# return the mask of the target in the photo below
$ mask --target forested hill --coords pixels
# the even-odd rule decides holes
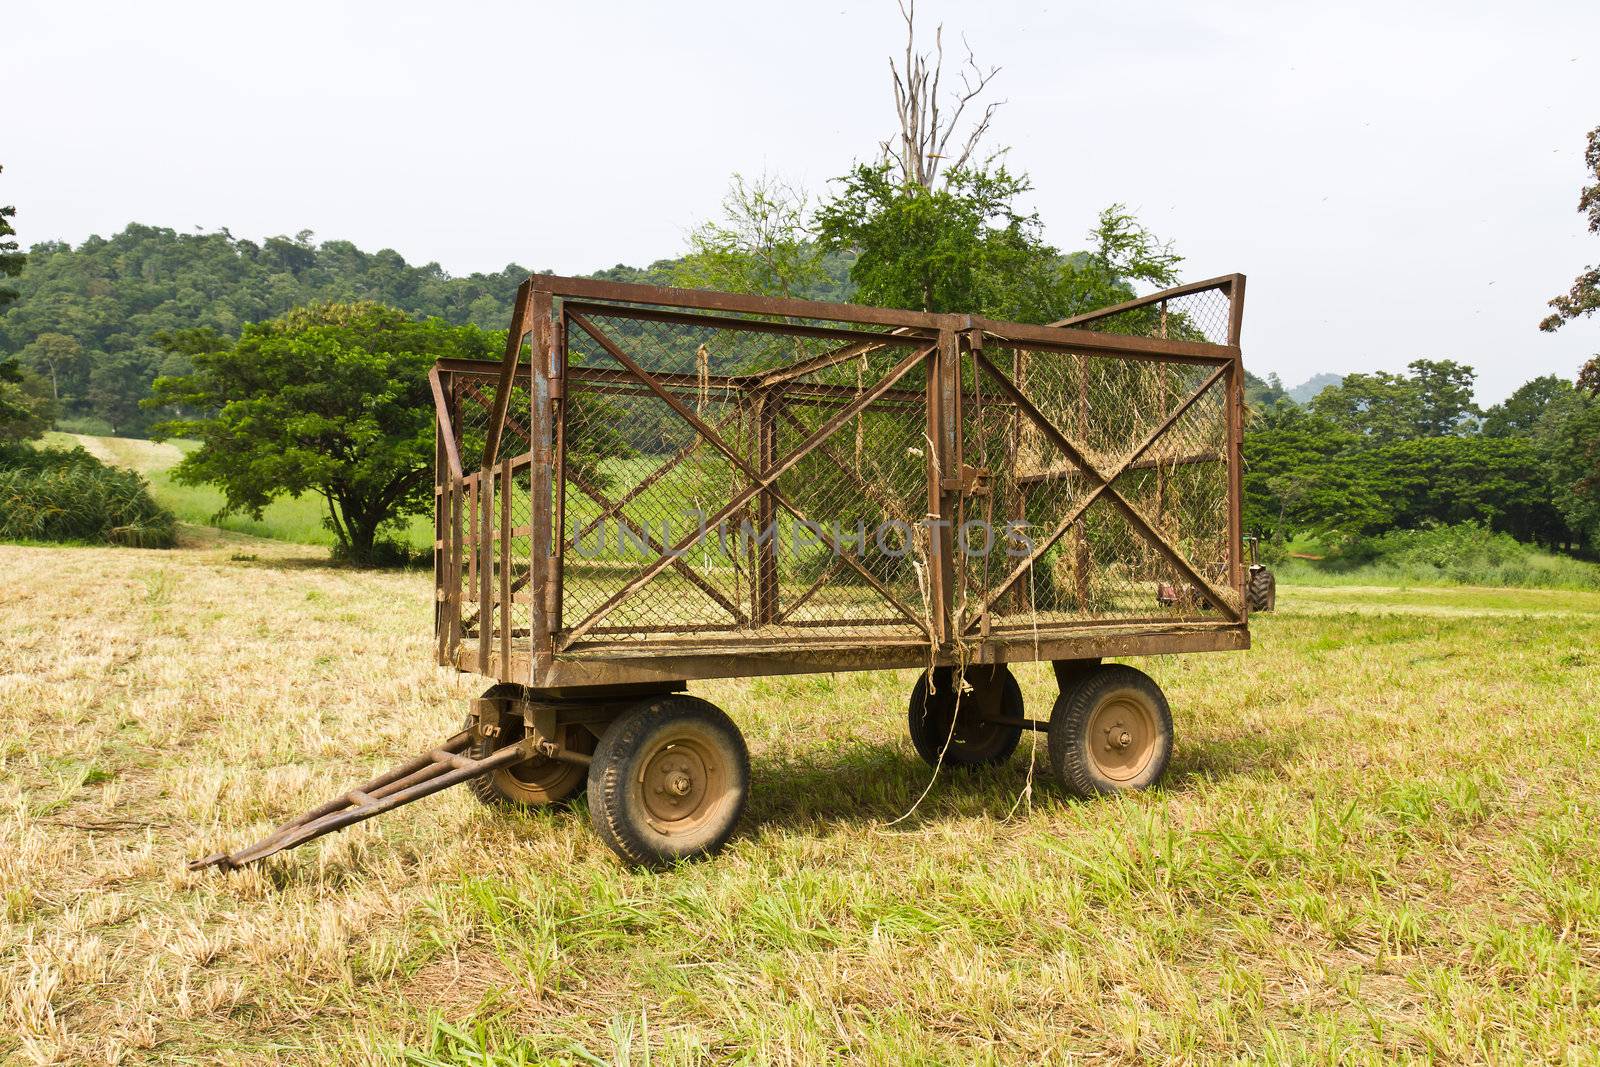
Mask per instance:
[[[309,232],[257,242],[235,238],[226,231],[193,234],[133,223],[112,238],[91,237],[75,248],[59,241],[35,245],[15,286],[20,297],[0,318],[0,357],[21,354],[23,364],[51,382],[66,422],[93,419],[122,434],[140,433],[153,416],[138,407],[157,374],[184,372],[184,357],[167,354],[154,340],[161,332],[208,326],[233,336],[244,323],[269,318],[314,300],[374,300],[418,314],[500,330],[509,320],[511,298],[530,268],[513,263],[496,272],[452,277],[436,263],[411,265],[394,249],[366,252],[347,241],[313,242]],[[848,261],[828,256],[828,280],[799,295],[836,301],[848,297]],[[663,260],[643,269],[619,265],[592,275],[613,280],[667,283],[676,260]]]
[[[19,354],[23,365],[49,382],[58,399],[59,422],[69,428],[139,437],[157,415],[140,407],[157,375],[186,373],[188,357],[167,352],[156,340],[164,332],[205,326],[234,336],[243,324],[269,318],[314,300],[374,300],[417,314],[499,330],[509,322],[511,298],[530,268],[513,262],[498,272],[451,276],[436,263],[412,265],[393,249],[367,252],[346,241],[313,242],[309,233],[258,242],[235,238],[227,232],[194,233],[134,224],[110,238],[91,237],[76,248],[60,241],[35,245],[16,284],[21,297],[0,318],[0,358]],[[824,277],[795,293],[801,297],[831,301],[850,300],[849,258],[830,254],[823,259]],[[670,285],[678,260],[668,258],[643,268],[619,264],[588,276],[610,280]],[[1271,403],[1283,391],[1251,376],[1251,401]]]

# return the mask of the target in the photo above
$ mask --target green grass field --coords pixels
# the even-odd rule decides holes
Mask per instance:
[[[930,776],[904,736],[910,672],[737,680],[693,686],[740,722],[754,756],[754,796],[741,830],[720,858],[655,875],[626,872],[588,829],[584,807],[508,816],[453,790],[234,875],[186,873],[184,859],[243,842],[455,730],[483,682],[432,666],[428,578],[327,566],[321,550],[221,533],[177,551],[0,546],[9,595],[0,599],[0,807],[0,1062],[478,1064],[1265,1062],[1595,1062],[1600,1021],[1600,594],[1537,590],[1304,587],[1284,591],[1277,614],[1255,618],[1251,652],[1141,660],[1167,691],[1178,724],[1175,760],[1162,788],[1132,798],[1083,803],[1062,796],[1024,745],[1008,765],[982,775],[946,774],[912,811]],[[1055,689],[1044,665],[1017,670],[1031,712],[1046,714]]]
[[[136,439],[50,432],[42,443],[49,448],[81,446],[107,463],[134,469],[145,475],[156,500],[173,511],[181,522],[302,544],[331,546],[335,539],[323,523],[327,504],[317,495],[278,499],[266,508],[260,521],[241,515],[231,515],[218,520],[214,517],[225,501],[222,492],[211,485],[191,486],[174,482],[170,472],[186,452],[198,446],[190,441],[160,442]],[[426,548],[432,543],[432,516],[421,516],[406,521],[405,540],[415,548]]]

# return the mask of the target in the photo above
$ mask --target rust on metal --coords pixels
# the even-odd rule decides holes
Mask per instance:
[[[514,687],[524,697],[481,700],[471,728],[281,827],[256,845],[192,863],[231,869],[467,780],[512,800],[554,796],[579,780],[606,722],[641,698],[681,691],[687,679],[1053,661],[1064,694],[1104,658],[1248,648],[1247,571],[1240,534],[1243,424],[1242,274],[1184,285],[1044,326],[982,318],[536,275],[520,286],[502,360],[441,359],[427,376],[435,416],[434,655],[439,663]],[[693,828],[727,788],[703,745],[686,735],[641,763],[649,820]],[[1160,726],[1136,704],[1111,702],[1090,723],[1096,771],[1109,781],[1140,778]],[[1042,722],[985,705],[985,720],[1004,728],[1043,729]]]

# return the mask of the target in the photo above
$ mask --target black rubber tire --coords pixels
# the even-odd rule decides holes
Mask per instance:
[[[490,807],[518,810],[562,804],[570,799],[585,787],[588,767],[540,756],[469,779],[467,785],[475,799]],[[484,759],[498,749],[520,742],[524,736],[524,725],[519,717],[507,716],[502,719],[500,736],[493,739],[475,737],[464,754],[470,759]],[[565,727],[561,741],[566,747],[585,753],[593,752],[595,736],[580,725]],[[522,686],[500,682],[483,695],[485,699],[516,699],[522,697]],[[470,727],[474,721],[469,715],[466,725]]]
[[[1084,797],[1148,788],[1159,782],[1170,762],[1173,746],[1173,726],[1170,708],[1158,685],[1145,673],[1125,664],[1100,665],[1059,696],[1049,722],[1048,751],[1051,767],[1060,785],[1070,793]],[[1131,734],[1139,747],[1125,758],[1110,736],[1111,728],[1125,736]],[[1127,730],[1121,725],[1124,718],[1132,725]],[[1105,738],[1090,736],[1103,733]]]
[[[627,864],[640,868],[658,868],[717,853],[730,838],[747,804],[750,776],[748,751],[740,730],[724,712],[708,702],[682,693],[646,699],[621,715],[607,727],[596,747],[588,781],[589,814],[598,837]],[[674,759],[691,759],[699,770],[679,768],[676,772],[694,781],[690,795],[675,799],[647,783],[659,774],[673,773],[671,768],[657,769]],[[691,805],[682,818],[674,819],[662,807],[681,802]]]
[[[942,766],[973,768],[998,765],[1009,759],[1018,745],[1023,728],[983,721],[983,714],[999,714],[1012,719],[1024,719],[1024,702],[1018,683],[1004,664],[966,667],[962,678],[973,688],[968,693],[956,694],[952,667],[940,667],[933,670],[933,692],[929,693],[929,671],[921,672],[908,702],[908,724],[911,740],[919,756],[931,766]]]
[[[1246,594],[1248,607],[1251,612],[1269,612],[1275,609],[1275,576],[1271,570],[1263,566],[1251,568],[1247,581]]]

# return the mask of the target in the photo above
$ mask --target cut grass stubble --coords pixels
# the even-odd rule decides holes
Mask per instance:
[[[483,682],[432,667],[427,577],[327,568],[316,549],[234,539],[175,552],[0,547],[12,590],[0,605],[5,819],[0,824],[0,1056],[27,1062],[222,1060],[478,1063],[484,1049],[503,1059],[673,1063],[746,1058],[753,1062],[1017,1062],[1228,1058],[1542,1061],[1587,1055],[1600,1041],[1600,759],[1600,594],[1470,590],[1304,590],[1280,597],[1281,613],[1256,619],[1253,652],[1139,661],[1165,687],[1178,724],[1176,757],[1164,788],[1132,798],[1074,803],[1042,779],[1026,804],[1029,745],[991,774],[943,773],[912,818],[890,828],[929,782],[903,733],[912,672],[737,680],[694,686],[741,723],[754,757],[753,798],[743,829],[722,857],[654,876],[627,873],[588,831],[583,810],[497,815],[454,790],[232,876],[186,874],[183,859],[249,839],[452,731]],[[1047,664],[1017,669],[1031,715],[1046,715],[1055,692]]]

